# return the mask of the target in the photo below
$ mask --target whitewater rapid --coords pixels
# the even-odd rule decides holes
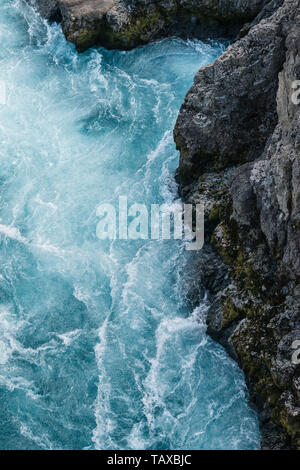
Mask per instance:
[[[178,190],[173,176],[179,160],[171,135],[179,108],[197,70],[220,55],[225,47],[222,43],[168,39],[128,52],[92,49],[80,56],[64,38],[59,25],[48,25],[22,0],[3,0],[0,6],[0,78],[2,100],[0,106],[0,391],[0,449],[255,449],[259,447],[260,435],[257,416],[249,406],[243,374],[222,348],[207,337],[205,325],[206,300],[199,300],[199,307],[190,314],[182,287],[182,279],[189,274],[189,255],[181,241],[101,241],[96,237],[97,217],[96,210],[100,203],[117,203],[119,196],[127,196],[129,203],[160,204],[175,204]]]

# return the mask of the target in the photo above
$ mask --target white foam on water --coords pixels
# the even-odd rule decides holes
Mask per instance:
[[[68,347],[69,346],[71,345],[73,341],[77,339],[81,332],[81,330],[75,330],[70,332],[69,332],[56,336],[59,338],[63,341],[64,345]]]
[[[0,254],[2,267],[0,277],[0,392],[5,398],[4,417],[6,428],[0,435],[0,448],[68,449],[199,448],[258,448],[260,438],[257,419],[247,405],[243,375],[222,349],[207,337],[205,331],[205,301],[190,316],[183,290],[183,279],[189,275],[189,259],[182,241],[99,241],[96,234],[98,220],[96,209],[102,202],[117,204],[119,196],[128,196],[128,203],[166,204],[168,209],[181,207],[174,175],[179,160],[173,141],[173,129],[179,108],[197,70],[217,57],[225,47],[220,43],[168,39],[126,53],[95,48],[82,54],[77,53],[73,45],[66,42],[59,25],[49,25],[23,0],[3,0],[0,6],[0,32],[2,43],[0,54],[0,79],[9,91],[7,106],[0,106]],[[13,436],[8,443],[6,435]]]
[[[28,242],[25,238],[21,236],[19,229],[16,228],[16,227],[4,225],[0,224],[0,234],[3,234],[4,236],[17,241],[24,244],[27,244]]]

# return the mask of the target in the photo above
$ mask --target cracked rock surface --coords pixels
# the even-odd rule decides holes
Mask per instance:
[[[263,448],[300,448],[300,367],[292,360],[294,342],[300,339],[300,115],[300,96],[294,88],[300,78],[300,15],[299,2],[294,0],[272,1],[260,14],[258,18],[241,33],[241,38],[231,45],[223,55],[212,64],[199,71],[180,111],[174,134],[181,157],[177,177],[184,200],[202,202],[210,194],[208,241],[222,259],[216,266],[214,279],[226,265],[229,271],[215,290],[210,289],[212,304],[208,318],[208,332],[227,347],[240,363],[249,382],[253,398],[260,410],[264,435]],[[213,176],[219,179],[219,193],[211,182]]]

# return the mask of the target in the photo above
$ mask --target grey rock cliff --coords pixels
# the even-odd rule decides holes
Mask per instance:
[[[292,361],[294,342],[300,339],[300,183],[300,100],[293,87],[300,78],[300,13],[298,0],[286,0],[282,2],[272,2],[244,32],[245,36],[236,42],[213,64],[199,71],[180,111],[174,134],[181,155],[178,176],[182,195],[187,200],[207,200],[207,194],[211,194],[209,217],[215,224],[208,235],[209,241],[229,268],[230,280],[224,278],[217,292],[212,292],[212,305],[208,319],[209,333],[224,344],[239,361],[248,379],[256,404],[260,407],[265,435],[264,447],[270,448],[300,447],[300,367]],[[213,177],[223,182],[219,192],[209,182]],[[220,262],[216,269],[216,277],[222,266]]]
[[[196,76],[194,85],[187,95],[181,110],[175,130],[175,139],[184,158],[181,158],[179,175],[183,185],[187,183],[191,175],[199,175],[207,167],[213,167],[219,169],[225,168],[231,164],[250,161],[257,157],[263,150],[267,140],[276,125],[277,117],[275,112],[278,83],[278,75],[285,59],[284,36],[281,32],[285,21],[281,15],[271,21],[264,20],[263,27],[261,23],[253,27],[245,37],[230,47],[223,56],[212,65],[202,68]]]

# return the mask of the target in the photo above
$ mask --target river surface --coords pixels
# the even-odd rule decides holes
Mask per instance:
[[[96,234],[99,203],[110,202],[117,206],[119,196],[127,196],[128,203],[177,204],[177,188],[173,177],[179,157],[173,142],[172,131],[180,106],[197,70],[220,55],[226,46],[220,43],[168,39],[128,52],[93,49],[81,55],[64,38],[58,25],[48,25],[22,0],[2,0],[0,7],[0,301],[0,449],[255,449],[259,447],[260,435],[257,416],[249,406],[243,374],[222,348],[206,336],[205,323],[206,302],[199,300],[199,307],[191,314],[187,306],[182,286],[184,277],[188,276],[190,255],[182,241],[100,241]]]

